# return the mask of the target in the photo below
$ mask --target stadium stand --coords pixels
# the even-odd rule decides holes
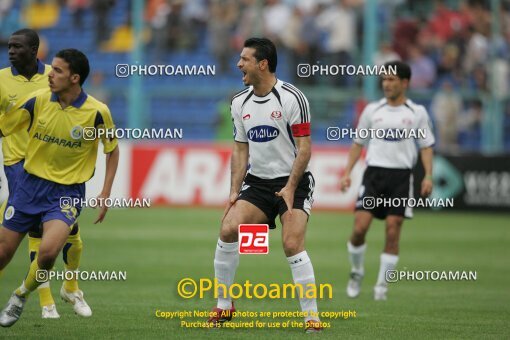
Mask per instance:
[[[142,120],[147,127],[180,127],[186,131],[186,138],[204,140],[215,138],[213,123],[219,118],[218,104],[242,85],[235,66],[242,42],[247,35],[265,34],[277,42],[281,51],[278,72],[280,78],[295,83],[307,93],[313,112],[314,140],[327,141],[323,130],[329,126],[353,126],[359,113],[358,103],[362,100],[361,82],[358,78],[339,81],[328,79],[304,79],[296,76],[297,62],[320,60],[359,64],[362,42],[362,2],[353,0],[335,1],[330,0],[300,1],[294,6],[291,1],[270,0],[261,2],[259,28],[245,25],[258,22],[253,17],[253,1],[194,2],[150,0],[146,2],[147,10],[145,14],[146,28],[143,64],[175,64],[216,65],[216,76],[190,77],[143,77],[145,111]],[[502,72],[495,72],[503,91],[510,88],[509,64],[510,14],[508,1],[502,3],[500,37],[496,42],[491,39],[490,13],[484,1],[463,1],[414,2],[410,1],[388,1],[378,7],[381,49],[376,58],[398,55],[412,65],[414,79],[409,97],[427,107],[436,124],[441,113],[434,112],[432,103],[446,81],[452,85],[452,95],[459,97],[460,107],[449,118],[456,138],[446,146],[439,135],[439,151],[480,151],[482,119],[491,105],[488,90],[490,67],[486,61],[491,55]],[[127,97],[129,80],[115,78],[115,65],[130,62],[131,37],[130,1],[97,0],[93,1],[28,2],[11,2],[11,7],[3,11],[0,23],[5,25],[24,12],[27,22],[38,28],[48,45],[47,59],[62,48],[78,47],[89,56],[94,71],[104,74],[103,84],[109,91],[109,104],[119,126],[127,126]],[[507,93],[503,97],[505,150],[510,150],[510,108]],[[226,58],[211,47],[211,42],[223,41],[229,52],[226,57],[230,60],[228,70],[222,71],[217,58]],[[225,24],[209,15],[214,2],[214,11],[230,17]],[[0,55],[6,55],[6,30],[2,29]],[[37,8],[43,8],[49,15],[44,20],[36,18]],[[338,27],[333,24],[341,17],[348,24]],[[335,90],[324,91],[324,86],[334,86]],[[438,100],[440,109],[449,102]],[[338,36],[338,29],[346,33]],[[230,37],[216,36],[229,33]],[[351,37],[342,41],[344,35]]]

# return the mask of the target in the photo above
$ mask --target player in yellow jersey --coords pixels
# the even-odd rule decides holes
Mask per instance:
[[[0,70],[0,81],[3,85],[5,90],[1,98],[13,104],[22,98],[39,89],[48,89],[48,74],[51,69],[51,65],[45,65],[36,58],[39,45],[39,38],[37,33],[30,29],[22,29],[15,32],[10,36],[8,44],[9,52],[9,60],[12,66]],[[9,186],[9,196],[13,192],[17,183],[16,176],[22,171],[28,139],[28,134],[27,130],[21,130],[3,139],[2,146],[4,161],[4,169]],[[63,256],[66,270],[73,271],[77,270],[80,263],[83,246],[79,231],[78,222],[73,227],[64,249]],[[77,280],[73,279],[64,281],[61,293],[63,299],[72,303],[75,311],[78,315],[86,317],[93,313],[83,297],[83,292],[79,289]],[[59,318],[55,303],[50,290],[49,281],[38,288],[39,295],[43,318]],[[41,240],[41,234],[37,232],[29,232],[29,255],[30,261],[34,260],[37,254]],[[2,222],[7,200],[0,207],[0,223]]]
[[[51,270],[58,255],[64,247],[81,209],[81,200],[85,198],[85,183],[93,176],[96,162],[99,140],[89,140],[84,138],[82,131],[92,129],[114,129],[114,124],[108,107],[83,91],[82,86],[89,73],[88,58],[81,52],[74,49],[68,49],[58,52],[52,62],[52,69],[49,74],[49,90],[40,90],[19,101],[7,112],[0,116],[0,136],[7,136],[21,130],[28,130],[28,143],[25,156],[24,171],[19,174],[17,180],[17,189],[9,198],[5,212],[3,225],[0,229],[0,271],[7,265],[27,232],[40,229],[42,224],[42,238],[37,257],[32,261],[27,275],[21,286],[14,291],[6,306],[0,314],[0,326],[9,327],[20,318],[27,296],[41,284],[41,276],[35,273],[40,270]],[[103,201],[110,196],[119,158],[119,153],[116,139],[101,138],[106,155],[106,167],[104,184],[98,201]],[[102,222],[107,212],[107,207],[102,205],[96,223]],[[61,204],[63,196],[73,204]]]

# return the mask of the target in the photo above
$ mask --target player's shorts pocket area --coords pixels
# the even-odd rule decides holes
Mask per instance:
[[[17,186],[19,182],[19,177],[23,174],[24,170],[24,160],[19,162],[12,165],[6,166],[4,166],[4,172],[7,180],[8,186],[9,195],[12,195],[16,190]]]
[[[413,178],[411,170],[407,169],[393,169],[369,166],[365,171],[356,204],[356,210],[364,210],[370,212],[375,218],[384,219],[389,215],[393,215],[402,216],[408,218],[412,218],[412,208],[407,207],[403,204],[399,204],[399,199],[407,199],[414,196],[413,187]]]
[[[287,183],[289,177],[283,177],[272,179],[264,179],[248,174],[243,183],[238,199],[248,201],[260,209],[268,218],[268,223],[271,229],[276,228],[275,221],[276,217],[285,213],[288,209],[283,199],[274,194],[281,190]],[[313,194],[315,185],[315,181],[313,176],[310,172],[306,172],[303,176],[295,192],[293,208],[302,210],[310,216],[313,203]]]
[[[81,206],[71,206],[62,204],[63,200],[72,201],[81,201],[85,196],[85,183],[77,184],[65,185],[46,180],[30,174],[25,171],[19,177],[18,189],[9,197],[4,215],[4,226],[11,230],[24,233],[30,231],[39,231],[40,224],[53,219],[61,220],[70,226],[74,224],[81,211]]]
[[[314,200],[313,196],[315,185],[315,180],[311,172],[306,172],[303,176],[296,190],[295,199],[293,208],[300,209],[304,211],[310,216]]]

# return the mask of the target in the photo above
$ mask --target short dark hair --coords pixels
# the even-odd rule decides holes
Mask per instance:
[[[18,35],[22,35],[26,37],[27,37],[28,42],[31,47],[35,47],[37,49],[39,48],[40,40],[38,35],[36,31],[31,29],[26,28],[15,31],[11,35],[11,36]]]
[[[254,56],[258,62],[265,59],[268,61],[269,70],[271,73],[275,73],[277,65],[277,55],[276,48],[273,42],[266,38],[249,38],[244,42],[244,47],[256,49],[255,50]]]
[[[80,77],[80,86],[82,86],[90,72],[89,62],[87,58],[84,53],[76,49],[64,49],[57,52],[56,57],[65,60],[69,65],[70,70],[72,74],[78,74]]]
[[[384,64],[384,66],[387,72],[390,73],[390,70],[396,68],[396,76],[401,79],[405,79],[410,80],[412,75],[410,66],[407,64],[401,61],[392,61]]]

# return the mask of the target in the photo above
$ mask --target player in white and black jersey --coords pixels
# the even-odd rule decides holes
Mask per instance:
[[[223,218],[214,260],[215,274],[218,282],[228,287],[233,284],[234,276],[239,262],[238,243],[238,228],[239,224],[267,223],[275,228],[274,220],[279,214],[282,224],[282,236],[284,250],[292,272],[294,282],[305,286],[316,283],[313,268],[304,246],[306,227],[313,200],[314,178],[307,168],[311,156],[310,113],[308,101],[301,91],[289,84],[277,79],[275,75],[277,60],[276,48],[270,40],[263,38],[251,38],[246,40],[237,65],[243,74],[243,83],[250,86],[233,97],[231,107],[235,141],[231,163],[231,186],[229,200]],[[307,332],[321,331],[318,317],[313,317],[311,312],[317,313],[316,299],[300,297],[301,310],[309,315],[305,319]],[[223,298],[220,290],[217,307],[213,309],[217,316],[208,320],[215,324],[230,320],[231,316],[224,311],[235,310],[230,297]]]
[[[347,286],[347,296],[356,298],[360,292],[362,279],[364,275],[364,254],[366,249],[365,236],[374,217],[386,220],[386,243],[380,258],[380,267],[377,282],[374,288],[374,299],[385,300],[387,289],[386,272],[395,269],[398,261],[400,233],[404,218],[412,218],[412,208],[404,206],[405,200],[413,196],[413,181],[412,170],[416,162],[419,150],[425,171],[425,176],[421,183],[421,196],[429,196],[433,188],[432,175],[432,166],[434,138],[429,117],[425,108],[414,103],[405,96],[411,76],[411,68],[403,62],[389,62],[385,66],[397,67],[397,75],[387,75],[382,77],[382,85],[385,98],[368,105],[362,113],[357,129],[367,129],[412,131],[421,138],[400,139],[390,138],[355,139],[350,151],[345,175],[341,180],[342,190],[346,190],[351,184],[350,174],[361,153],[363,146],[368,148],[366,160],[367,166],[357,200],[353,233],[347,245],[351,264],[351,277]],[[385,199],[380,206],[375,205],[378,199]],[[392,134],[380,133],[379,136],[389,136]],[[393,207],[391,202],[396,202]]]

